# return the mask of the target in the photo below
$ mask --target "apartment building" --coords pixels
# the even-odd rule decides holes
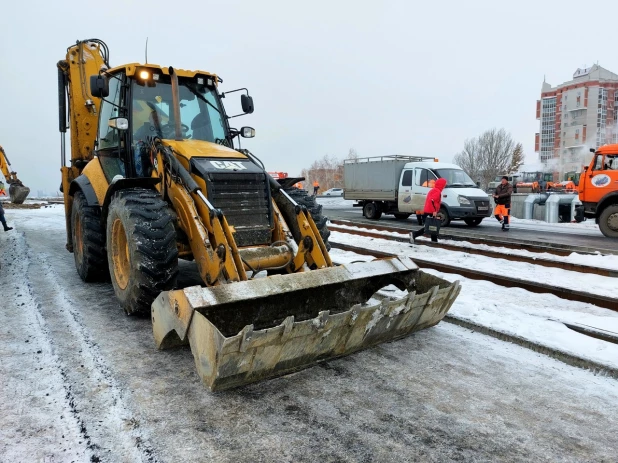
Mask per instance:
[[[575,70],[572,80],[554,87],[543,81],[540,100],[536,103],[536,117],[540,122],[540,132],[535,134],[535,148],[541,162],[562,172],[579,171],[591,158],[590,148],[597,148],[605,144],[618,143],[618,75],[596,65],[587,68]]]

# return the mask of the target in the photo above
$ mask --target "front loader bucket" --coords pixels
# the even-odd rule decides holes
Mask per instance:
[[[22,204],[25,200],[29,194],[30,190],[28,187],[20,185],[14,184],[9,185],[9,195],[12,203],[17,204]]]
[[[408,258],[390,258],[292,274],[273,276],[206,288],[198,286],[161,293],[152,304],[153,331],[157,347],[163,349],[189,343],[194,357],[199,376],[210,391],[223,390],[302,369],[323,360],[343,356],[380,343],[394,340],[439,323],[449,310],[460,291],[459,282],[452,283],[423,272]]]

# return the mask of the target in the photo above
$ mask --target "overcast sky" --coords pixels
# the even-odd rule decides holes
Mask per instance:
[[[46,1],[16,1],[4,6],[0,20],[1,39],[0,140],[20,178],[33,190],[56,191],[60,182],[60,136],[58,130],[56,62],[65,58],[66,49],[78,39],[99,38],[109,45],[111,66],[144,60],[144,42],[149,38],[148,62],[213,72],[223,77],[222,91],[246,86],[255,100],[255,113],[236,119],[236,124],[254,126],[257,137],[243,144],[263,160],[268,170],[297,173],[326,154],[344,158],[351,147],[361,156],[396,154],[432,155],[448,161],[461,149],[465,140],[493,127],[503,127],[524,145],[527,163],[535,163],[534,134],[539,130],[534,110],[544,76],[552,86],[570,79],[576,68],[596,63],[618,73],[617,39],[614,24],[618,16],[617,2],[473,1],[315,1],[307,2],[255,0],[221,1]]]

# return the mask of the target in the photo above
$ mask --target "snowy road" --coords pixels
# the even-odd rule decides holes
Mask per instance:
[[[198,381],[189,349],[161,352],[155,351],[149,319],[127,318],[115,302],[110,284],[83,284],[74,269],[73,256],[64,250],[65,237],[62,206],[32,211],[9,211],[7,215],[16,230],[0,235],[3,309],[0,313],[0,413],[4,419],[0,432],[0,463],[43,461],[133,461],[279,461],[302,462],[329,461],[364,462],[417,461],[613,461],[618,443],[618,383],[563,364],[520,347],[445,323],[398,341],[280,378],[217,394],[209,393]]]

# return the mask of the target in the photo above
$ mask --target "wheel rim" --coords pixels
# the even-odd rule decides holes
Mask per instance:
[[[75,214],[74,232],[73,243],[74,247],[74,251],[77,261],[81,264],[83,257],[83,247],[82,226],[81,219],[79,214]]]
[[[120,289],[124,290],[127,286],[129,281],[130,267],[129,249],[125,229],[120,219],[115,219],[112,225],[112,256],[115,280]]]
[[[607,220],[607,224],[610,229],[618,232],[618,212],[617,212],[610,214]]]

